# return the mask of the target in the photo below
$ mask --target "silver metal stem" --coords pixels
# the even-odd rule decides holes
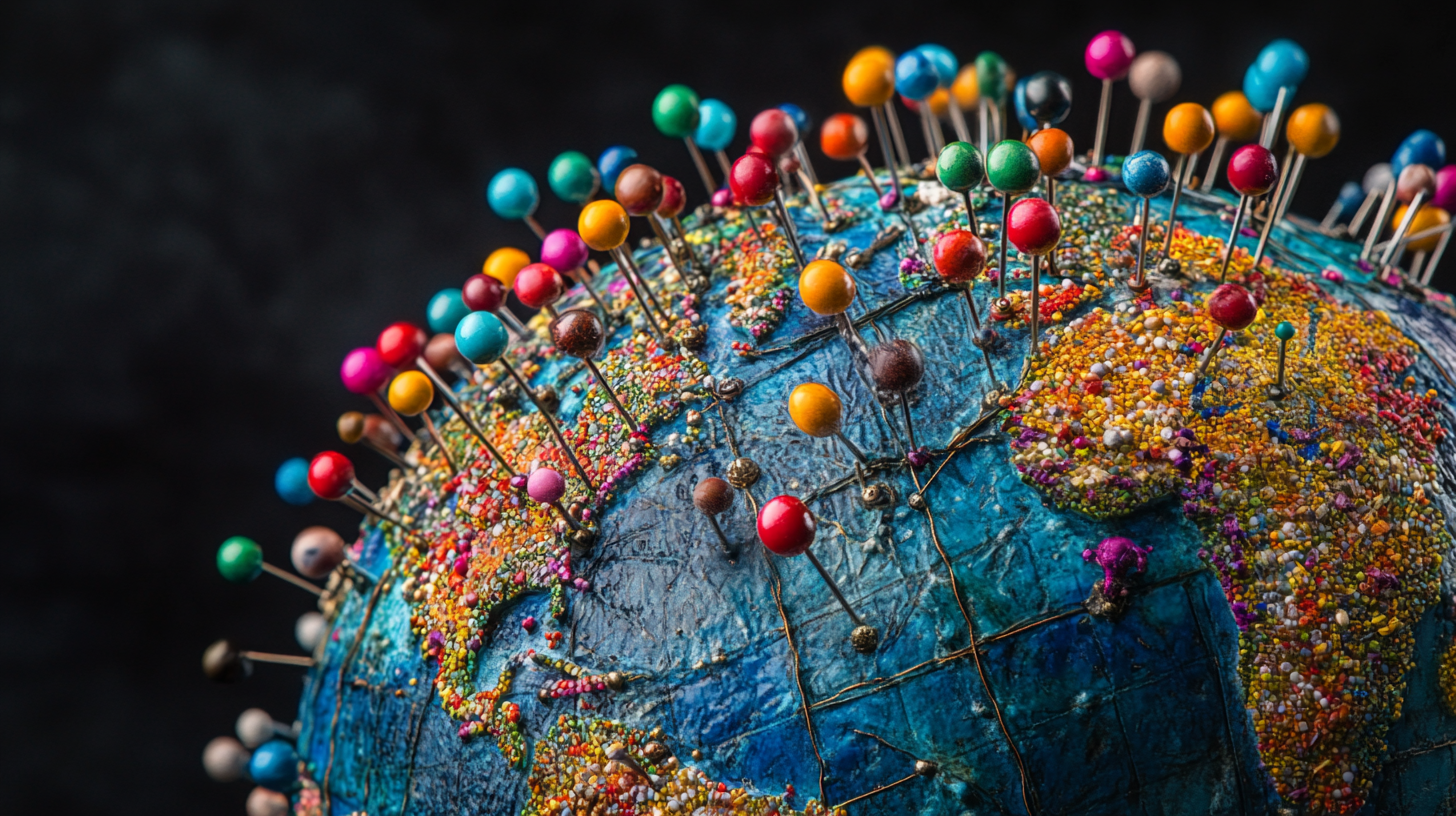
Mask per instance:
[[[909,451],[914,451],[919,449],[916,439],[910,409],[908,403],[908,397],[906,393],[900,392],[899,398],[906,426],[907,434],[909,442]]]
[[[1146,253],[1147,255],[1148,224],[1150,212],[1150,197],[1143,197],[1140,209],[1138,248],[1134,276],[1128,286],[1133,289],[1142,288]],[[1033,269],[1037,268],[1034,258],[1033,263]]]
[[[837,430],[833,433],[839,440],[850,452],[855,459],[862,465],[868,465],[868,461],[864,453],[845,436],[842,431]]]
[[[968,218],[968,228],[974,234],[979,235],[977,221],[974,212],[974,207],[972,201],[971,191],[969,188],[962,193]]]
[[[883,106],[894,143],[896,154],[900,160],[898,167],[910,167],[912,163],[898,114],[894,109],[892,100],[887,100]]]
[[[654,308],[661,310],[645,281],[641,280],[634,262],[629,253],[620,245],[612,250],[617,260],[619,268],[632,289],[645,316],[651,330],[661,344],[666,344],[667,336],[658,321]]]
[[[381,415],[385,416],[396,429],[411,443],[417,441],[417,435],[405,424],[403,420],[385,400],[376,392],[372,392],[367,395],[377,408]]]
[[[989,147],[990,115],[990,104],[988,99],[981,97],[978,101],[978,132],[979,148],[983,157],[988,154]]]
[[[1389,217],[1395,197],[1396,187],[1396,181],[1393,176],[1385,188],[1382,200],[1359,258],[1362,261],[1368,261],[1375,244],[1382,233]]]
[[[1382,196],[1381,190],[1371,190],[1366,193],[1365,198],[1350,222],[1347,232],[1352,238],[1357,236],[1376,201]]]
[[[1206,351],[1200,362],[1197,372],[1198,378],[1202,378],[1211,362],[1218,354],[1228,333],[1228,329],[1221,327],[1218,337]]]
[[[590,358],[582,358],[588,368],[603,388],[619,415],[627,424],[629,434],[634,432],[640,427],[638,423],[622,404],[617,395],[595,364]]]
[[[883,194],[881,187],[875,177],[874,172],[865,155],[862,152],[857,158],[861,165],[863,171],[877,198],[881,198]]]
[[[714,515],[705,513],[720,543],[721,548],[724,554],[730,558],[734,555],[733,550],[726,536]]]
[[[1134,154],[1140,151],[1144,145],[1152,104],[1152,99],[1141,99],[1138,110],[1133,138],[1128,155]]]
[[[948,103],[951,121],[958,140],[967,143],[971,143],[968,127],[964,116],[964,112],[960,106],[953,89],[948,89]]]
[[[1250,200],[1249,196],[1241,196],[1235,216],[1229,238],[1226,244],[1225,256],[1221,268],[1219,280],[1221,284],[1225,282],[1228,268],[1236,247],[1236,243],[1244,216],[1249,206]]]
[[[1174,187],[1161,255],[1165,259],[1169,254],[1176,224],[1177,209],[1184,184],[1183,172],[1188,161],[1188,156],[1180,153],[1174,172]]]
[[[1292,200],[1295,195],[1307,162],[1307,157],[1303,154],[1297,154],[1292,167],[1288,185],[1278,203],[1275,215],[1275,221],[1282,220],[1289,208]]]
[[[1101,167],[1104,156],[1105,141],[1109,120],[1112,97],[1113,81],[1109,79],[1104,79],[1102,85],[1102,93],[1099,106],[1098,123],[1095,138],[1091,164],[1092,167]]]
[[[725,178],[725,185],[727,187],[726,180],[731,174],[731,164],[726,154],[722,149],[714,152],[715,153],[721,169]]]
[[[1426,196],[1426,190],[1419,190],[1406,209],[1398,225],[1394,236],[1388,243],[1387,247],[1379,262],[1378,266],[1382,268],[1391,262],[1398,249],[1403,247],[1401,240],[1406,234],[1417,212],[1420,208]]]
[[[1007,229],[1011,199],[1010,195],[1006,193],[1001,193],[1003,205],[1001,216],[1001,224],[1000,235],[998,236],[999,268],[997,280],[998,288],[998,297],[1004,298],[1006,294],[1006,281],[1008,277],[1007,261],[1008,251]]]
[[[1272,148],[1278,137],[1279,127],[1292,90],[1289,86],[1280,86],[1274,108],[1265,118],[1259,144],[1267,149]]]
[[[429,417],[428,409],[420,414],[426,429],[428,433],[440,450],[442,458],[444,458],[447,468],[452,476],[459,471],[442,436],[430,417]]]
[[[1219,136],[1215,143],[1208,168],[1207,175],[1199,188],[1206,193],[1212,190],[1222,164],[1222,160],[1229,143],[1228,137]]]
[[[596,489],[586,471],[579,461],[573,449],[567,442],[555,418],[543,407],[526,381],[507,361],[503,355],[498,361],[504,369],[528,398],[548,425],[549,429],[557,443],[589,491],[594,493]]]
[[[833,595],[849,616],[856,626],[864,626],[863,622],[851,607],[837,585],[827,571],[814,555],[810,549],[806,549],[804,554],[818,571]]]
[[[795,144],[794,151],[800,163],[801,168],[807,175],[809,179],[811,188],[818,185],[818,178],[806,147],[802,139]]]
[[[690,135],[683,138],[686,144],[696,168],[710,198],[716,190],[716,184],[705,160],[699,148]]]
[[[786,235],[795,259],[801,270],[805,267],[807,263],[799,242],[796,228],[791,220],[785,204],[784,196],[781,189],[775,189],[775,205],[781,222],[785,228]]]
[[[1292,144],[1286,151],[1285,160],[1281,163],[1279,179],[1271,197],[1266,197],[1265,221],[1253,259],[1253,266],[1256,270],[1262,259],[1277,218],[1275,216],[1278,204],[1282,197],[1290,172],[1290,166],[1294,152]]]
[[[888,128],[885,123],[884,111],[878,107],[872,107],[870,110],[877,134],[882,146],[891,183],[896,199],[896,207],[902,206],[903,198],[899,178],[899,174],[895,163],[893,146],[887,135]]]
[[[496,447],[492,443],[474,419],[465,409],[453,392],[443,381],[425,359],[421,356],[415,362],[435,384],[443,400],[454,410],[477,440],[488,452],[493,459],[513,477],[516,473]]]
[[[928,160],[933,164],[938,154],[930,123],[932,115],[929,109],[928,101],[922,100],[917,107],[922,133],[928,156]]]
[[[1421,285],[1429,285],[1432,279],[1438,265],[1451,239],[1452,231],[1448,229],[1442,236],[1428,262],[1424,270],[1421,274],[1420,281]]]
[[[1032,255],[1031,263],[1032,281],[1029,322],[1031,334],[1031,348],[1028,356],[1035,358],[1039,353],[1040,312],[1039,308],[1040,292],[1040,255]],[[1144,222],[1146,222],[1146,208],[1144,214]],[[1140,256],[1144,254],[1140,245]],[[1145,209],[1148,201],[1144,199]]]

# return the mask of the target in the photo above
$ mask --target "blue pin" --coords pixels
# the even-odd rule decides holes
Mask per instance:
[[[311,504],[316,498],[308,483],[309,460],[296,457],[284,461],[276,471],[274,483],[275,489],[280,498],[290,505],[303,506]]]
[[[905,99],[913,100],[920,117],[922,132],[930,159],[933,163],[939,152],[939,141],[935,136],[940,126],[930,109],[928,99],[940,86],[935,64],[927,54],[920,50],[912,50],[904,53],[897,60],[894,67],[895,89]]]
[[[540,203],[539,191],[535,181],[530,174],[520,168],[508,168],[497,173],[491,180],[487,188],[487,201],[492,210],[500,217],[506,220],[524,220],[540,238],[544,238],[544,232],[532,216]]]
[[[1127,157],[1122,164],[1122,179],[1128,190],[1143,199],[1140,211],[1140,235],[1135,273],[1128,285],[1133,290],[1145,289],[1147,284],[1144,278],[1144,264],[1148,246],[1148,228],[1151,197],[1159,195],[1168,187],[1171,177],[1171,169],[1166,159],[1157,152],[1144,150]]]
[[[452,332],[457,323],[471,311],[464,302],[461,288],[447,288],[436,293],[431,299],[427,308],[427,321],[433,333]]]
[[[948,89],[948,105],[952,124],[959,141],[971,143],[963,112],[955,95],[951,88],[959,74],[960,67],[957,57],[949,50],[942,46],[934,44],[924,44],[914,49],[925,55],[933,65],[936,74],[938,87]]]
[[[1016,117],[1023,129],[1029,132],[1034,132],[1039,128],[1039,124],[1028,110],[1026,96],[1028,78],[1023,77],[1018,80],[1013,90],[1013,104]]]
[[[1347,182],[1341,187],[1335,202],[1321,223],[1321,228],[1325,230],[1333,229],[1337,224],[1350,222],[1363,203],[1366,197],[1366,192],[1360,183],[1352,182]]]
[[[248,766],[249,774],[255,783],[270,790],[287,793],[298,785],[298,756],[292,744],[282,739],[274,739],[265,743],[254,750]]]
[[[1309,67],[1309,59],[1307,53],[1296,43],[1287,39],[1278,39],[1266,46],[1258,55],[1253,65],[1264,77],[1276,87],[1297,88],[1306,78]]]
[[[1258,68],[1257,64],[1251,64],[1247,70],[1243,82],[1242,89],[1251,106],[1260,113],[1267,114],[1274,110],[1278,98],[1279,86],[1267,78]]]
[[[1253,107],[1266,115],[1260,141],[1261,146],[1269,149],[1277,138],[1283,115],[1288,103],[1307,74],[1309,65],[1308,56],[1302,48],[1291,40],[1281,39],[1272,42],[1261,51],[1246,73],[1244,83],[1244,92]]]
[[[1438,170],[1446,162],[1446,150],[1444,141],[1431,130],[1419,129],[1407,136],[1397,148],[1391,161],[1391,173],[1396,180],[1408,165],[1422,164]]]
[[[460,320],[454,330],[456,346],[461,355],[474,364],[483,366],[499,360],[508,348],[509,337],[501,321],[492,313],[481,311],[473,311]]]
[[[601,153],[597,161],[597,168],[600,175],[603,187],[609,194],[615,195],[615,183],[621,171],[636,162],[638,155],[636,151],[627,146],[617,145],[608,148]]]
[[[731,143],[736,132],[737,121],[735,113],[726,103],[716,99],[705,99],[699,105],[700,122],[694,134],[694,139],[700,146],[713,151],[725,151]]]

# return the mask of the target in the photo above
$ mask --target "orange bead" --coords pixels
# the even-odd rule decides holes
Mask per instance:
[[[864,60],[877,61],[884,63],[892,69],[895,62],[895,56],[893,52],[883,46],[873,45],[861,49],[852,57],[851,62]]]
[[[584,206],[578,218],[578,232],[585,243],[595,251],[608,251],[620,246],[626,239],[630,228],[629,215],[618,202],[609,200],[598,200]]]
[[[434,395],[433,384],[426,375],[418,371],[406,371],[397,375],[390,384],[388,391],[388,400],[392,408],[401,414],[407,416],[415,416],[426,410],[432,402]]]
[[[1174,106],[1166,115],[1163,127],[1163,138],[1168,147],[1177,153],[1187,155],[1200,153],[1212,144],[1216,135],[1214,119],[1207,109],[1196,103],[1189,102]]]
[[[979,101],[979,87],[974,63],[962,65],[950,89],[955,95],[957,102],[963,110],[968,110],[977,106]]]
[[[937,88],[927,100],[932,113],[939,118],[944,118],[949,116],[949,92],[944,88]]]
[[[1058,128],[1044,128],[1032,134],[1027,141],[1028,146],[1038,158],[1042,173],[1047,176],[1056,176],[1065,171],[1072,161],[1074,150],[1073,142],[1066,132]]]
[[[1316,103],[1300,106],[1291,113],[1286,128],[1286,136],[1290,144],[1300,153],[1312,159],[1321,158],[1333,150],[1340,138],[1341,128],[1339,119],[1332,109],[1325,105]]]
[[[844,71],[842,83],[845,94],[852,104],[861,107],[872,107],[881,105],[890,100],[894,93],[893,61],[886,62],[872,56],[852,60]]]
[[[842,161],[853,161],[866,151],[868,144],[868,127],[862,118],[854,114],[840,113],[828,117],[821,126],[821,151],[830,158]]]
[[[532,262],[530,256],[522,250],[511,247],[504,247],[494,251],[488,256],[483,265],[483,273],[496,279],[507,289],[512,288],[517,273]]]
[[[1222,94],[1212,105],[1212,113],[1219,135],[1235,141],[1250,141],[1258,136],[1263,123],[1263,117],[1255,110],[1241,91],[1232,91]]]
[[[847,310],[853,301],[857,288],[853,277],[837,262],[821,259],[809,263],[802,272],[799,281],[799,292],[803,303],[818,315],[833,315],[840,314]]]
[[[1407,231],[1407,236],[1414,235],[1427,229],[1444,225],[1450,222],[1450,216],[1445,210],[1430,204],[1424,204],[1416,213]],[[1434,250],[1440,238],[1438,234],[1407,244],[1407,252],[1429,252]],[[1391,222],[1392,229],[1397,228],[1409,205],[1401,204],[1397,209]]]
[[[821,438],[833,435],[840,430],[842,421],[842,402],[835,392],[822,384],[810,382],[799,385],[792,391],[789,400],[789,410],[792,420],[799,429],[808,435]]]

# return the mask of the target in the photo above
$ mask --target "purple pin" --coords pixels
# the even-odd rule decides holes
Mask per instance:
[[[1142,548],[1126,537],[1109,537],[1102,540],[1096,548],[1084,550],[1082,554],[1084,561],[1094,562],[1105,570],[1101,590],[1107,599],[1118,599],[1126,595],[1130,576],[1144,573],[1147,563],[1146,556],[1152,548]]]
[[[564,476],[558,471],[550,467],[543,466],[533,471],[527,479],[526,492],[533,501],[553,507],[558,514],[573,530],[580,531],[584,528],[561,506],[560,501],[566,493],[566,484]]]

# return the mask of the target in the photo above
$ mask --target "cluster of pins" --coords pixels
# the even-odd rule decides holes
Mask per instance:
[[[227,783],[247,780],[255,785],[248,797],[246,807],[247,816],[286,816],[293,812],[288,792],[296,781],[298,756],[294,743],[298,736],[299,723],[286,724],[275,721],[266,711],[258,708],[244,710],[236,721],[235,731],[237,736],[219,736],[210,741],[204,749],[202,758],[205,771],[215,781]]]

